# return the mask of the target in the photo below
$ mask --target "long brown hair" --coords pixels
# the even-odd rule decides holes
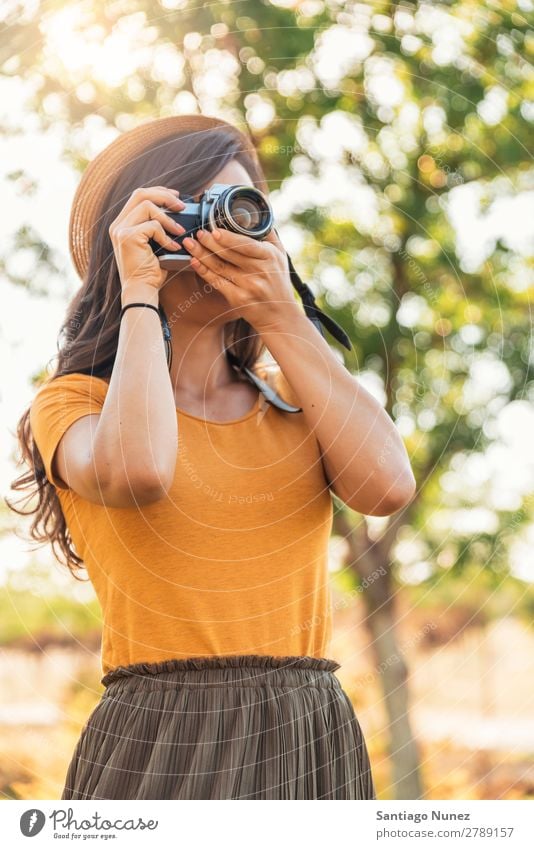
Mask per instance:
[[[50,380],[65,374],[82,373],[106,379],[111,376],[118,345],[121,302],[121,282],[108,229],[134,188],[162,185],[179,190],[181,196],[198,194],[232,158],[241,163],[258,189],[268,194],[267,182],[261,167],[245,146],[246,137],[229,124],[227,129],[219,127],[192,134],[187,131],[175,134],[150,146],[123,167],[108,192],[97,220],[92,241],[88,267],[83,283],[70,302],[58,335],[57,364]],[[83,562],[75,550],[54,485],[47,479],[42,458],[32,435],[30,424],[30,404],[17,423],[16,433],[21,457],[18,464],[24,464],[30,468],[12,482],[11,489],[27,491],[23,499],[25,507],[37,495],[37,504],[31,510],[18,509],[6,498],[7,506],[20,515],[34,515],[28,531],[30,538],[42,544],[49,542],[58,561],[67,566],[75,578],[82,580],[76,573],[81,570]],[[239,359],[242,367],[253,369],[263,349],[262,340],[250,324],[241,318],[230,322],[224,327],[225,347]]]

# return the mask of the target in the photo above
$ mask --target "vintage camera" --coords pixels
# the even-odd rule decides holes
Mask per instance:
[[[148,240],[151,248],[158,257],[161,267],[168,270],[179,269],[183,262],[191,259],[191,255],[182,245],[182,240],[188,236],[194,238],[196,232],[200,229],[211,231],[214,226],[262,240],[272,228],[274,221],[272,209],[265,195],[257,188],[244,185],[214,184],[196,200],[191,196],[180,197],[186,205],[179,213],[166,209],[166,214],[184,227],[187,231],[182,234],[169,233],[170,237],[181,245],[180,249],[173,250],[162,246],[153,239]]]

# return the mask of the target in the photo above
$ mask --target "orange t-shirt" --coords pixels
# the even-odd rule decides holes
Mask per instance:
[[[178,409],[178,457],[173,485],[165,497],[148,505],[116,508],[89,502],[54,478],[50,469],[54,452],[67,427],[82,416],[101,412],[109,383],[101,378],[75,373],[52,379],[40,387],[31,404],[30,424],[49,479],[54,485],[76,550],[95,589],[103,613],[102,668],[104,674],[119,665],[207,655],[239,654],[327,656],[331,632],[331,602],[328,571],[328,546],[333,516],[332,502],[315,434],[307,425],[303,413],[285,413],[269,404],[261,393],[251,411],[229,422],[214,423]],[[256,373],[274,384],[283,399],[300,407],[298,399],[277,364],[258,364]]]

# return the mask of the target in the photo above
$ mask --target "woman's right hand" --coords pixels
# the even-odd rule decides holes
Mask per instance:
[[[185,229],[164,212],[162,206],[178,211],[186,205],[178,197],[179,192],[160,186],[135,189],[117,217],[108,228],[119,271],[123,291],[126,286],[141,283],[159,290],[167,277],[168,271],[161,268],[159,261],[148,242],[151,237],[163,247],[175,250],[181,246],[167,235],[166,230],[178,234],[183,234]]]

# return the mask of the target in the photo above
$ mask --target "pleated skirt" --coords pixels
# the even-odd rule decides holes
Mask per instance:
[[[366,744],[351,702],[334,672],[341,665],[332,659],[303,656],[229,655],[178,659],[116,667],[101,679],[106,689],[83,727],[69,765],[61,799],[214,799],[288,799],[376,799]]]

